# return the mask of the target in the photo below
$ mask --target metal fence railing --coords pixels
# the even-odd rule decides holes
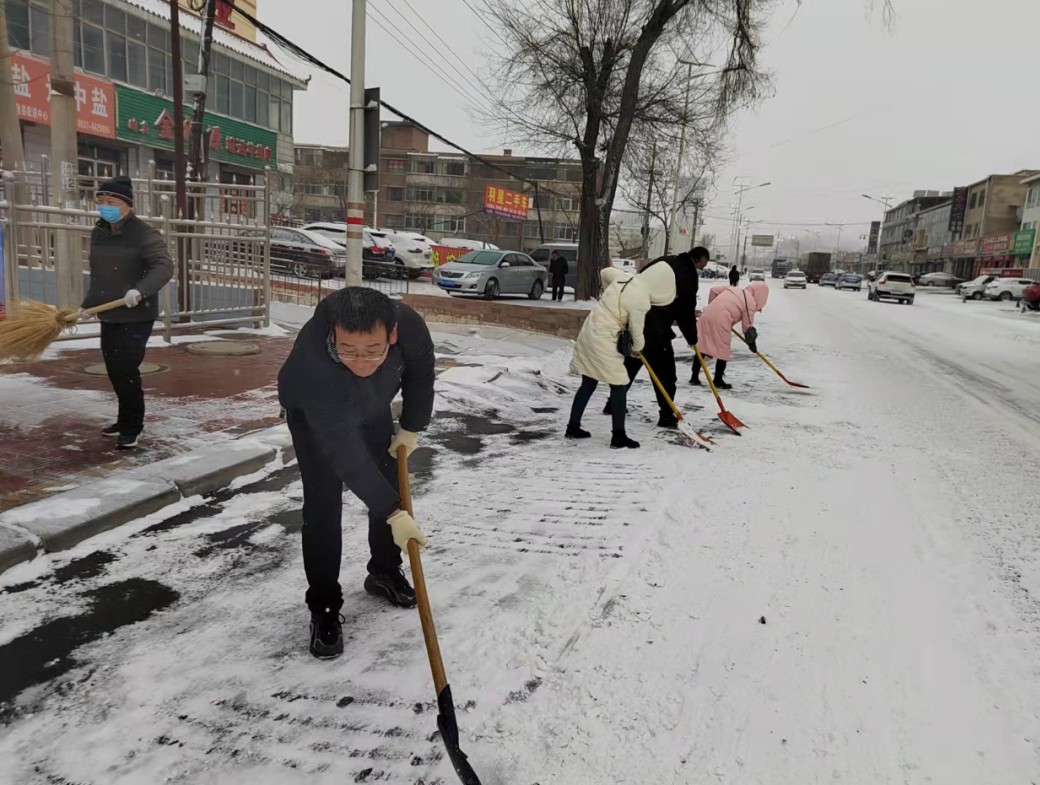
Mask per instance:
[[[270,270],[270,291],[272,301],[302,306],[313,307],[328,294],[346,286],[342,269],[331,270],[327,265],[282,258],[272,251]],[[393,297],[409,293],[409,279],[402,266],[391,263],[364,261],[362,285],[380,290]]]

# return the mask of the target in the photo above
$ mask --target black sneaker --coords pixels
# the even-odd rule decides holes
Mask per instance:
[[[333,659],[343,653],[342,624],[345,620],[338,612],[330,611],[312,612],[311,616],[310,637],[310,651],[313,656],[319,659]]]
[[[661,414],[658,421],[657,426],[661,428],[674,429],[678,429],[678,420],[673,413],[668,413],[666,414]]]
[[[393,605],[403,608],[411,608],[416,606],[416,598],[414,590],[399,567],[395,572],[377,574],[371,573],[365,578],[364,587],[368,593],[385,598]]]
[[[615,449],[626,448],[635,449],[640,447],[639,443],[627,437],[626,433],[623,431],[613,433],[610,447]]]
[[[117,422],[105,428],[101,432],[103,436],[110,437],[116,437],[120,435],[121,427]]]
[[[137,447],[139,443],[139,434],[133,433],[120,433],[118,436],[116,445],[117,449],[124,450],[132,449]]]
[[[578,426],[568,424],[565,435],[568,439],[582,439],[591,437],[591,433]]]

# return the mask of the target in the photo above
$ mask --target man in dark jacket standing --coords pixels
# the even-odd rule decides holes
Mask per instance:
[[[553,250],[550,256],[549,271],[552,277],[552,301],[563,301],[564,291],[566,276],[569,271],[569,265],[567,261],[557,250]]]
[[[140,368],[155,321],[159,318],[158,293],[173,275],[173,265],[165,242],[159,231],[140,220],[133,212],[132,182],[126,177],[116,177],[101,184],[96,195],[100,217],[92,231],[89,256],[90,284],[80,309],[89,308],[119,299],[125,299],[125,306],[99,314],[101,325],[101,348],[108,376],[118,399],[118,421],[102,430],[103,435],[117,437],[117,447],[122,450],[136,447],[144,425],[145,407]]]
[[[697,342],[696,306],[699,283],[699,271],[704,268],[709,259],[709,251],[703,247],[697,247],[688,252],[660,257],[650,262],[647,267],[661,263],[670,265],[675,275],[676,297],[669,306],[653,306],[646,316],[644,326],[645,345],[642,353],[670,397],[674,401],[677,377],[672,341],[675,336],[672,324],[677,324],[688,345],[693,348]],[[678,428],[678,422],[668,402],[654,384],[654,389],[660,411],[658,426],[665,428]],[[643,366],[640,358],[625,358],[625,365],[631,381]],[[604,412],[609,412],[609,403]]]
[[[370,555],[364,589],[401,608],[416,605],[415,593],[401,569],[402,552],[413,537],[423,547],[427,541],[409,514],[402,509],[397,477],[397,450],[403,445],[409,455],[416,447],[417,433],[426,429],[431,419],[434,397],[434,347],[426,324],[414,310],[373,289],[349,286],[326,297],[301,331],[279,375],[279,398],[286,414],[302,478],[304,491],[302,545],[308,587],[305,600],[311,612],[310,653],[321,659],[337,657],[343,651],[341,610],[343,599],[339,578],[342,543],[342,494],[344,485],[367,506]],[[402,392],[403,408],[396,434],[390,406],[398,391]]]

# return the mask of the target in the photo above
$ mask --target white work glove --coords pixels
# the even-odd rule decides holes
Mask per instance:
[[[127,308],[134,308],[140,303],[142,296],[140,292],[135,289],[131,289],[125,294],[124,301]]]
[[[390,445],[389,450],[390,455],[397,459],[398,455],[398,448],[402,445],[406,447],[406,458],[414,452],[417,447],[417,434],[413,432],[400,428],[399,427]]]
[[[85,308],[79,307],[76,312],[76,321],[81,321],[90,318],[90,315],[86,313]]]
[[[410,514],[403,510],[400,510],[388,517],[388,523],[392,529],[394,541],[403,553],[407,553],[407,547],[409,539],[414,539],[418,542],[420,549],[428,544],[427,538],[421,531]]]

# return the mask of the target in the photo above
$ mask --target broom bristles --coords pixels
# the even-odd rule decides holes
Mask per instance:
[[[0,323],[0,362],[24,362],[37,360],[51,343],[66,330],[74,327],[74,322],[70,323],[66,318],[76,313],[75,309],[60,310],[44,303],[30,300],[12,302],[6,321]]]

